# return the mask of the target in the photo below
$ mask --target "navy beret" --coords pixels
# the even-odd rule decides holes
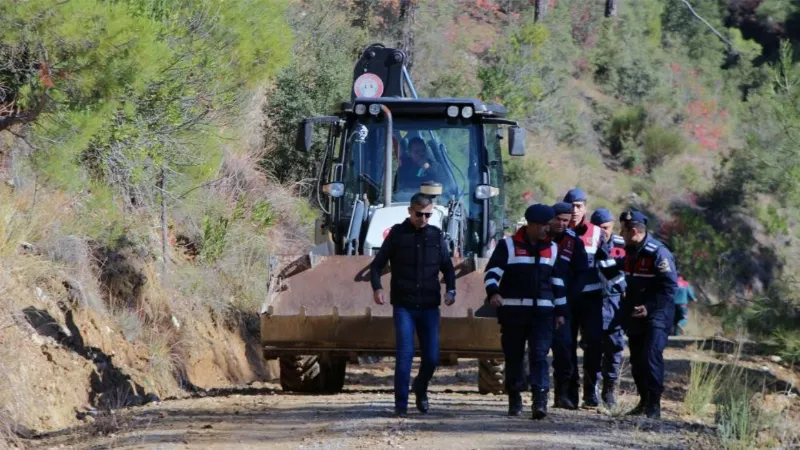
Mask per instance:
[[[585,192],[579,188],[575,188],[568,191],[563,200],[563,201],[568,203],[581,202],[585,202],[587,198]]]
[[[600,225],[609,222],[613,222],[613,217],[608,209],[604,208],[599,208],[593,212],[591,217],[590,222],[595,225]]]
[[[552,206],[555,215],[566,214],[571,214],[572,212],[572,206],[570,203],[564,202],[558,202]]]
[[[525,213],[525,218],[528,223],[543,224],[549,223],[554,217],[555,213],[552,207],[547,205],[541,204],[535,204],[528,207]]]
[[[620,217],[620,222],[624,222],[639,223],[647,225],[648,219],[644,214],[638,211],[634,210],[630,210],[622,213]]]

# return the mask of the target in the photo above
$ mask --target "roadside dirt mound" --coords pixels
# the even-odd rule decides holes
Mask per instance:
[[[251,334],[253,320],[241,314],[211,312],[202,308],[187,311],[185,318],[160,306],[169,303],[155,290],[152,282],[142,282],[148,266],[139,264],[125,266],[119,262],[131,256],[116,259],[113,268],[126,277],[103,279],[106,288],[111,280],[118,292],[130,293],[123,308],[113,305],[100,312],[76,300],[69,277],[49,262],[34,256],[27,257],[26,270],[12,270],[11,265],[0,260],[0,380],[0,421],[10,422],[7,427],[22,436],[73,426],[92,419],[99,411],[147,404],[167,398],[181,397],[199,389],[237,385],[272,379],[278,370],[271,370],[260,355],[257,337]],[[139,324],[136,330],[129,323]]]

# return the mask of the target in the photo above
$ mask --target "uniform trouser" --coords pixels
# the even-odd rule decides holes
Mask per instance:
[[[396,341],[396,356],[394,382],[395,396],[395,408],[403,411],[407,408],[409,393],[410,372],[414,355],[414,338],[415,330],[420,343],[421,361],[418,375],[415,381],[415,390],[426,391],[439,361],[439,326],[440,312],[439,308],[417,309],[394,306],[393,313]]]
[[[675,316],[673,330],[672,335],[682,335],[685,333],[685,329],[688,323],[688,303],[682,304],[675,304]]]
[[[507,392],[523,392],[527,388],[524,373],[523,361],[526,343],[528,344],[530,377],[530,387],[533,391],[549,389],[549,367],[547,363],[547,355],[552,344],[554,322],[552,315],[544,315],[540,316],[534,316],[528,324],[501,324],[501,343],[505,360],[505,382]]]
[[[571,317],[565,317],[565,323],[561,326],[553,331],[552,347],[553,355],[553,359],[552,363],[554,380],[557,386],[562,383],[572,379],[574,370],[573,361],[571,356],[572,352],[572,340]]]
[[[570,299],[570,308],[572,317],[571,324],[571,341],[570,356],[573,368],[571,379],[572,386],[579,385],[579,377],[577,355],[578,343],[584,351],[583,360],[584,386],[594,386],[597,381],[597,374],[600,372],[603,354],[603,339],[602,294],[599,290],[595,292],[584,293],[574,299]],[[581,336],[579,343],[578,337],[579,332]]]
[[[664,370],[663,351],[668,341],[668,334],[667,329],[648,327],[643,333],[629,334],[630,361],[632,374],[640,397],[645,398],[660,398],[663,391],[664,377]]]

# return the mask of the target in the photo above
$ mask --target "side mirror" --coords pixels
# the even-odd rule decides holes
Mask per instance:
[[[309,152],[311,148],[312,144],[313,132],[313,124],[311,120],[307,119],[303,119],[298,129],[297,137],[296,142],[296,148],[298,151]]]
[[[510,156],[524,156],[526,151],[525,140],[525,130],[518,126],[510,126],[509,129],[509,152]]]

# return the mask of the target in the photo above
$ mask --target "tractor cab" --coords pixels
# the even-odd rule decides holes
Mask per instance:
[[[436,211],[430,223],[445,230],[453,255],[484,257],[490,252],[508,225],[504,215],[502,140],[507,139],[509,153],[515,156],[524,154],[524,135],[516,122],[505,119],[506,111],[502,106],[473,99],[436,98],[417,99],[413,84],[404,65],[405,56],[401,51],[376,45],[366,48],[356,67],[351,101],[342,105],[335,115],[304,119],[297,138],[300,150],[310,151],[314,124],[328,126],[327,139],[318,185],[325,198],[319,200],[326,216],[321,226],[329,232],[334,254],[375,255],[390,227],[405,220],[409,200],[418,191],[435,197]]]

